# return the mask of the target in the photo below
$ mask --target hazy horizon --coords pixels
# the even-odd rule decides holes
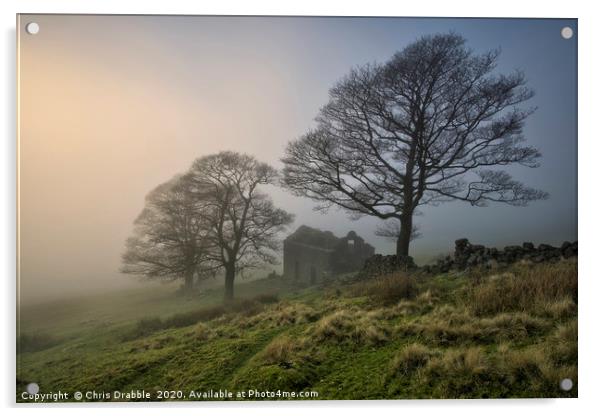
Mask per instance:
[[[518,168],[506,169],[526,184],[549,192],[551,198],[523,207],[496,205],[481,209],[457,202],[427,208],[416,219],[423,237],[412,243],[411,254],[422,263],[440,253],[452,251],[454,240],[463,236],[479,244],[501,246],[529,241],[559,245],[564,240],[577,240],[577,169],[576,36],[568,41],[560,36],[561,27],[571,26],[577,34],[576,19],[327,18],[161,16],[21,15],[19,53],[20,175],[20,285],[22,302],[95,290],[134,286],[139,279],[118,273],[124,243],[149,191],[189,168],[194,159],[227,149],[250,154],[280,169],[285,145],[312,127],[319,108],[327,102],[329,88],[354,66],[386,60],[421,35],[454,31],[467,38],[468,46],[479,52],[500,47],[499,72],[522,69],[536,94],[527,104],[538,108],[526,122],[524,133],[528,141],[543,153],[540,169]],[[297,215],[290,233],[302,224],[344,235],[352,229],[384,254],[394,253],[394,243],[373,234],[380,222],[370,217],[352,222],[344,212],[333,209],[326,215],[313,211],[311,200],[293,197],[284,190],[273,187],[267,189],[277,205]],[[23,29],[30,20],[40,24],[40,33],[28,36]]]

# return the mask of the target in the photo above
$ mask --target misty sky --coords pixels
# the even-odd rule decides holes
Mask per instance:
[[[468,46],[479,52],[499,47],[502,51],[497,70],[507,72],[517,68],[523,70],[536,95],[528,104],[539,108],[527,121],[525,137],[543,153],[540,169],[512,168],[515,177],[550,193],[550,200],[537,202],[525,208],[496,205],[481,209],[457,202],[421,210],[425,214],[415,219],[424,237],[412,243],[411,254],[423,261],[453,249],[453,241],[461,236],[486,245],[520,244],[524,241],[555,244],[577,238],[577,189],[576,36],[568,41],[559,35],[563,26],[571,26],[577,33],[576,20],[433,19],[399,18],[321,18],[92,16],[22,15],[20,25],[19,65],[20,109],[20,170],[21,300],[72,293],[77,290],[107,288],[129,283],[136,278],[119,274],[120,255],[147,193],[155,186],[188,169],[194,158],[224,150],[238,150],[280,168],[285,145],[312,127],[319,108],[327,102],[328,89],[355,65],[383,61],[423,34],[454,31],[467,38]],[[278,205],[297,215],[293,229],[302,224],[331,230],[340,236],[353,229],[383,253],[393,253],[394,244],[373,234],[379,223],[375,218],[351,222],[343,212],[333,210],[325,215],[312,211],[312,202],[273,188],[268,190]],[[34,36],[25,33],[24,26],[32,20],[40,24],[40,32]]]

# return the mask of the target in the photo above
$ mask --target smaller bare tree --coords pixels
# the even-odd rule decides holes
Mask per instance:
[[[206,199],[194,197],[189,193],[181,176],[177,176],[168,182],[160,185],[148,194],[144,208],[134,223],[134,233],[126,242],[126,249],[122,257],[123,264],[121,271],[125,273],[145,276],[150,279],[171,280],[184,279],[183,289],[187,291],[192,289],[195,275],[199,277],[207,276],[209,271],[215,268],[216,264],[211,262],[208,255],[210,248],[208,235],[209,231],[207,218],[204,214],[202,203]]]
[[[273,264],[277,262],[276,252],[280,246],[278,236],[293,220],[293,215],[275,207],[269,196],[259,190],[261,186],[275,183],[279,174],[276,170],[250,156],[232,152],[223,152],[197,159],[186,176],[187,187],[193,196],[205,202],[205,213],[209,216],[210,230],[209,236],[212,249],[209,255],[209,259],[219,265],[225,271],[225,301],[231,300],[234,295],[234,282],[236,275],[246,269],[258,267],[263,264]]]

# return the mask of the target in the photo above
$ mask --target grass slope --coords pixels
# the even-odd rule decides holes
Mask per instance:
[[[219,290],[197,300],[154,291],[74,304],[57,304],[23,311],[21,351],[17,358],[17,401],[27,383],[36,381],[43,391],[183,390],[186,397],[191,390],[270,391],[318,391],[318,399],[455,398],[518,397],[577,397],[577,265],[574,260],[548,265],[520,265],[494,273],[484,271],[432,277],[396,275],[350,285],[335,281],[326,286],[300,289],[278,279],[256,281],[237,286],[242,301],[223,308]],[[570,377],[575,385],[569,393],[559,389],[559,381]]]

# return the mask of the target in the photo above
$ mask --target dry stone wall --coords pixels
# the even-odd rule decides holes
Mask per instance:
[[[455,250],[453,255],[449,255],[432,264],[417,268],[411,256],[375,255],[367,259],[363,268],[359,273],[358,277],[371,277],[383,275],[398,271],[420,270],[426,273],[444,273],[454,270],[464,270],[476,267],[484,267],[488,268],[503,267],[519,261],[525,261],[534,263],[551,262],[578,256],[578,242],[564,242],[559,248],[546,244],[540,244],[536,246],[530,242],[526,242],[521,245],[507,246],[502,249],[492,248],[470,243],[468,239],[463,238],[455,241]]]

